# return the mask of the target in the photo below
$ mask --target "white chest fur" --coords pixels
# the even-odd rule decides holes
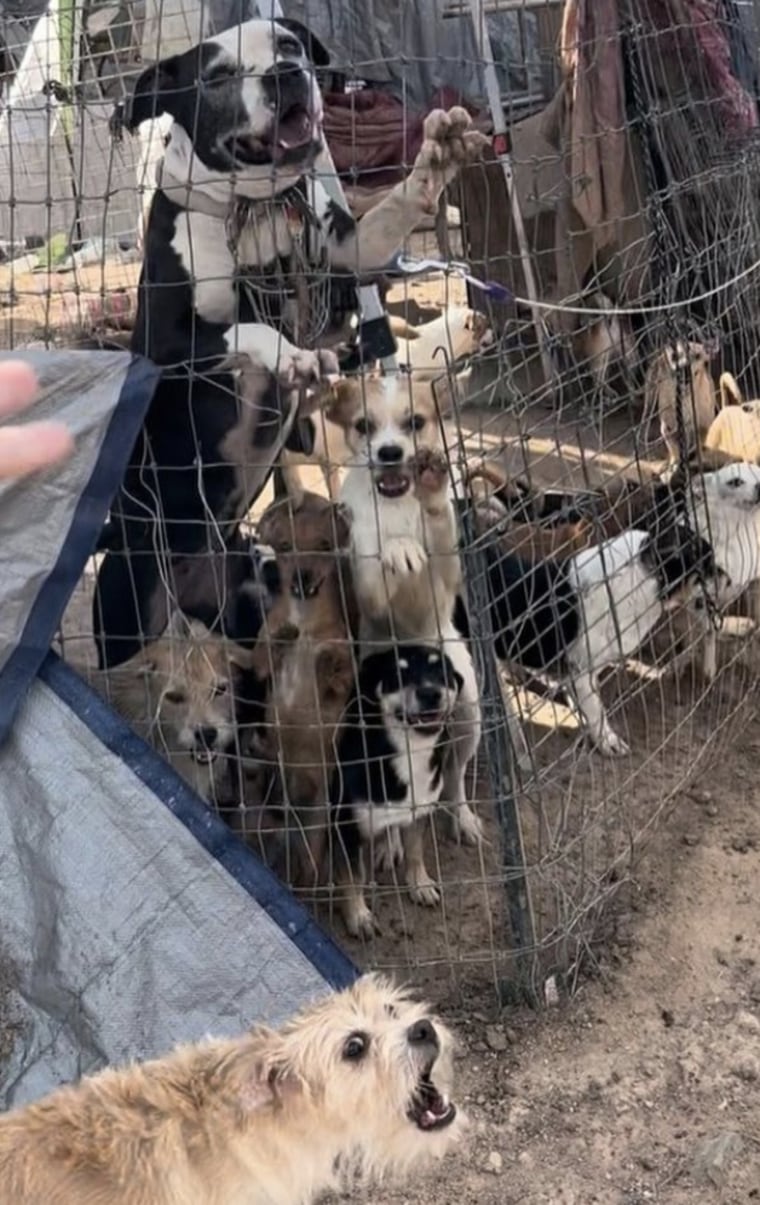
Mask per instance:
[[[438,736],[422,736],[413,732],[399,732],[392,742],[398,747],[398,754],[392,758],[391,763],[396,776],[407,789],[402,800],[379,800],[365,803],[353,802],[352,808],[362,836],[366,840],[390,829],[407,827],[416,821],[430,814],[438,803],[441,792],[440,774],[431,768],[431,761]]]

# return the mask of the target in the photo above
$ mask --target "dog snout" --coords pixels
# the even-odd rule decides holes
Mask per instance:
[[[432,1022],[429,1019],[425,1018],[414,1023],[407,1031],[407,1038],[410,1045],[416,1047],[426,1047],[438,1052],[440,1045],[438,1035]]]
[[[429,686],[421,686],[416,690],[417,700],[420,708],[423,712],[436,710],[440,707],[441,699],[441,691],[439,687]]]
[[[200,726],[195,728],[194,733],[194,738],[196,745],[208,749],[213,749],[216,743],[218,736],[218,731],[216,727],[212,726]]]
[[[403,460],[404,452],[402,447],[397,444],[383,444],[377,450],[376,456],[378,461],[383,464],[398,464]]]

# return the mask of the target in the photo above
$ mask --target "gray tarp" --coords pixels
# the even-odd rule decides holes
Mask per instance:
[[[20,1103],[105,1062],[156,1054],[180,1040],[233,1032],[259,1019],[277,1021],[315,994],[351,980],[354,969],[293,898],[161,760],[67,667],[46,651],[102,524],[154,386],[155,369],[123,353],[28,353],[45,383],[44,399],[32,417],[62,415],[78,436],[75,459],[48,478],[5,487],[0,494],[0,929],[0,1107]]]

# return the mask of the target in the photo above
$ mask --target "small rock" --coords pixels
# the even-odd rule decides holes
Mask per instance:
[[[485,1041],[487,1045],[492,1051],[499,1052],[503,1052],[508,1048],[509,1042],[507,1036],[501,1028],[496,1026],[488,1026],[485,1031]]]
[[[483,1106],[486,1102],[486,1098],[483,1094],[476,1096],[476,1102],[479,1106]]]
[[[487,1166],[490,1171],[495,1174],[501,1174],[503,1167],[503,1159],[501,1154],[497,1151],[491,1151],[487,1158]]]
[[[744,1082],[748,1083],[757,1081],[760,1077],[760,1062],[757,1058],[748,1055],[743,1057],[732,1064],[730,1069],[732,1074]]]
[[[638,1161],[643,1170],[648,1171],[653,1171],[656,1165],[654,1160],[650,1155],[644,1154],[639,1156]]]
[[[744,1141],[739,1133],[732,1131],[725,1131],[701,1143],[696,1152],[693,1161],[693,1169],[697,1179],[705,1179],[719,1188],[724,1183],[728,1166],[744,1149]]]
[[[687,833],[682,836],[682,842],[687,846],[692,847],[697,845],[699,839],[697,835],[691,833]]]
[[[760,1032],[760,1019],[752,1013],[745,1010],[738,1012],[735,1019],[738,1026],[748,1032]]]
[[[661,1011],[661,1018],[666,1028],[672,1027],[675,1023],[675,1018],[673,1013],[670,1009],[663,1008]]]
[[[712,818],[716,817],[718,814],[718,808],[713,804],[709,804],[705,810],[707,815]]]
[[[731,849],[735,852],[743,854],[747,853],[750,849],[754,848],[754,840],[747,835],[742,835],[733,838],[730,843]]]
[[[701,804],[707,804],[711,802],[713,798],[712,792],[698,788],[690,788],[687,792],[688,797],[692,799],[695,802]]]

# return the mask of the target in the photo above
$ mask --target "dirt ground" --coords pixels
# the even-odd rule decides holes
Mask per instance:
[[[582,982],[575,999],[543,1014],[496,1014],[492,994],[442,1009],[460,1036],[457,1095],[471,1120],[469,1134],[459,1151],[436,1168],[435,1174],[397,1192],[385,1190],[366,1196],[374,1205],[518,1205],[641,1205],[650,1201],[666,1205],[734,1205],[760,1199],[760,814],[756,770],[760,749],[757,727],[725,765],[702,777],[699,790],[683,795],[641,864],[626,939],[605,952],[597,979]]]

